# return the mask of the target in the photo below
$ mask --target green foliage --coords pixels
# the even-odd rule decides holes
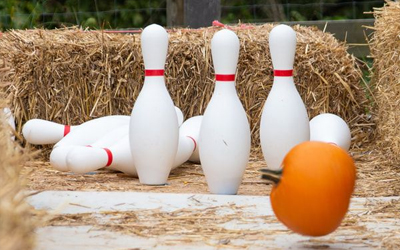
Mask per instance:
[[[107,1],[101,0],[0,0],[0,29],[44,27],[49,28],[76,25],[93,28],[136,28],[143,27],[151,23],[158,23],[166,26],[166,10],[167,0],[111,0]],[[230,0],[221,0],[221,21],[225,23],[250,22],[291,21],[306,21],[304,20],[366,18],[365,11],[371,11],[373,7],[381,7],[385,1],[356,1],[334,0]]]
[[[166,0],[151,0],[147,1],[127,0],[115,0],[111,1],[95,0],[35,0],[31,1],[17,0],[2,0],[0,3],[0,30],[13,29],[20,29],[38,27],[53,28],[65,26],[78,25],[91,28],[129,28],[142,27],[154,22],[162,25],[166,25]]]

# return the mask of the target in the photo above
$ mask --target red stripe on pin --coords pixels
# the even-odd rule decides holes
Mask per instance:
[[[293,70],[274,70],[274,76],[283,77],[288,77],[293,76]]]
[[[235,79],[235,75],[233,74],[226,74],[228,75],[222,74],[216,74],[216,81],[234,81]]]
[[[106,165],[106,167],[110,166],[112,164],[113,160],[113,156],[111,151],[107,148],[103,148],[106,152],[108,157],[108,161]]]
[[[70,131],[71,129],[69,125],[65,125],[64,128],[64,132],[63,136],[65,137]]]
[[[197,143],[195,139],[190,136],[186,136],[189,138],[193,141],[194,145],[193,153],[195,151],[197,147]]]
[[[163,76],[164,74],[164,70],[162,69],[158,69],[160,70],[145,70],[145,76]]]

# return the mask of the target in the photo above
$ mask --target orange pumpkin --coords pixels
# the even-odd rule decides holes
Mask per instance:
[[[313,236],[322,236],[330,233],[338,228],[345,215],[348,210],[350,200],[355,184],[356,172],[354,162],[347,152],[337,146],[322,142],[313,142],[309,141],[300,144],[294,147],[285,157],[280,171],[273,171],[266,169],[262,169],[264,179],[272,180],[275,183],[272,189],[270,197],[273,210],[278,219],[291,230],[302,235]]]

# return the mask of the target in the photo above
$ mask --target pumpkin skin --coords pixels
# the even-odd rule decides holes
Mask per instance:
[[[302,235],[313,236],[321,236],[329,234],[338,228],[344,218],[349,206],[351,196],[355,186],[356,172],[354,162],[347,152],[337,146],[322,142],[314,142],[308,141],[295,146],[285,157],[282,164],[282,174],[277,185],[273,186],[270,197],[273,210],[278,219],[291,230]]]

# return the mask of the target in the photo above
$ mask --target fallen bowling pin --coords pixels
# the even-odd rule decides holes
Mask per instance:
[[[203,116],[194,116],[185,121],[181,126],[179,130],[180,136],[186,136],[192,140],[195,144],[195,148],[191,155],[189,159],[189,161],[196,163],[200,163],[199,151],[199,147],[197,146],[198,142],[199,134]]]
[[[53,144],[57,143],[59,141],[64,137],[71,131],[78,126],[74,126],[64,125],[50,121],[45,120],[41,119],[32,119],[28,121],[23,125],[22,132],[23,136],[28,143],[36,145]]]
[[[155,24],[146,27],[141,34],[141,44],[142,52],[145,68],[145,77],[143,87],[137,98],[132,110],[129,135],[130,139],[130,147],[134,163],[137,169],[139,179],[142,184],[153,185],[162,185],[166,183],[171,169],[173,165],[178,147],[179,139],[178,120],[172,100],[165,85],[164,72],[165,65],[168,49],[168,34],[164,28]]]
[[[129,116],[118,115],[114,115],[110,116],[106,116],[94,119],[81,124],[76,128],[68,134],[53,146],[56,147],[67,145],[88,145],[94,142],[101,137],[106,133],[111,130],[117,127],[124,125],[129,124],[130,118]]]
[[[6,107],[7,108],[3,108],[3,112],[6,120],[10,127],[13,131],[10,132],[12,141],[13,140],[15,140],[15,138],[14,134],[16,129],[14,116],[13,115],[10,109]]]
[[[65,145],[54,147],[50,155],[50,164],[56,169],[60,171],[68,171],[69,169],[67,162],[67,156],[71,150],[78,146],[83,146],[83,145],[78,145],[72,144],[74,145]],[[129,125],[128,123],[123,125],[115,127],[109,131],[105,132],[105,134],[93,143],[87,144],[85,146],[91,145],[95,147],[101,147],[106,144],[107,146],[111,145],[122,138],[128,134]]]
[[[89,145],[93,143],[100,138],[109,132],[121,126],[129,124],[130,116],[107,116],[88,121],[82,124],[78,127],[69,133],[67,135],[54,145],[53,149],[50,155],[50,164],[56,169],[60,171],[68,171],[66,163],[66,157],[69,151],[73,146],[82,145],[82,146]]]
[[[76,146],[71,149],[68,153],[66,160],[67,165],[69,170],[75,173],[85,173],[97,170],[106,167],[110,169],[117,170],[136,177],[137,173],[136,168],[133,163],[132,156],[130,151],[129,142],[128,129],[126,135],[111,146],[107,147],[85,146]]]
[[[216,78],[215,87],[212,97],[205,111],[201,125],[199,140],[199,153],[202,166],[210,192],[216,194],[236,194],[241,183],[244,172],[248,162],[250,151],[250,129],[246,114],[237,94],[235,86],[235,76],[239,54],[240,43],[236,34],[232,31],[225,29],[215,33],[211,41],[211,49]]]
[[[85,173],[97,170],[101,168],[106,168],[120,171],[132,176],[137,177],[137,173],[131,153],[128,132],[129,132],[128,127],[120,127],[122,137],[115,144],[110,135],[105,138],[101,138],[100,140],[89,146],[75,146],[67,153],[66,162],[69,170],[75,173]],[[193,120],[199,120],[196,118],[192,120],[190,118],[180,126],[185,129],[180,130],[179,143],[178,148],[172,168],[173,169],[181,165],[188,160],[195,150],[197,144],[196,140],[198,132],[193,128],[189,131],[185,128],[192,127],[184,125],[187,121],[190,126]]]
[[[70,132],[76,128],[81,125],[72,126],[60,124],[54,122],[41,119],[31,119],[25,123],[22,129],[22,133],[26,141],[30,143],[35,145],[54,144],[58,142]],[[184,116],[181,110],[177,107],[174,108],[176,112],[179,126],[183,123]],[[15,123],[11,113],[11,116],[9,120],[10,124],[15,131]],[[102,117],[102,120],[114,119],[114,116],[105,116],[105,117]],[[9,112],[6,112],[6,109],[4,109],[6,114],[10,114]]]
[[[56,169],[60,171],[68,171],[66,160],[67,155],[72,148],[79,145],[83,146],[90,145],[109,145],[117,141],[128,133],[128,128],[130,117],[128,116],[106,116],[104,117],[98,118],[84,123],[78,126],[76,126],[72,132],[63,138],[54,146],[50,156],[50,164]],[[177,107],[174,109],[179,120],[179,125],[182,123],[183,117],[182,111]]]
[[[269,46],[274,72],[273,84],[263,108],[260,125],[260,138],[263,155],[269,169],[276,170],[281,169],[281,164],[285,156],[293,147],[302,142],[309,140],[310,136],[309,120],[306,108],[294,84],[293,75],[293,67],[296,48],[296,33],[292,28],[286,25],[278,25],[272,29],[269,35]]]
[[[351,142],[351,133],[349,128],[346,122],[340,117],[336,115],[328,113],[324,113],[326,114],[321,114],[314,117],[310,122],[310,141],[320,141],[329,143],[334,144],[338,146],[347,151],[349,150]]]

